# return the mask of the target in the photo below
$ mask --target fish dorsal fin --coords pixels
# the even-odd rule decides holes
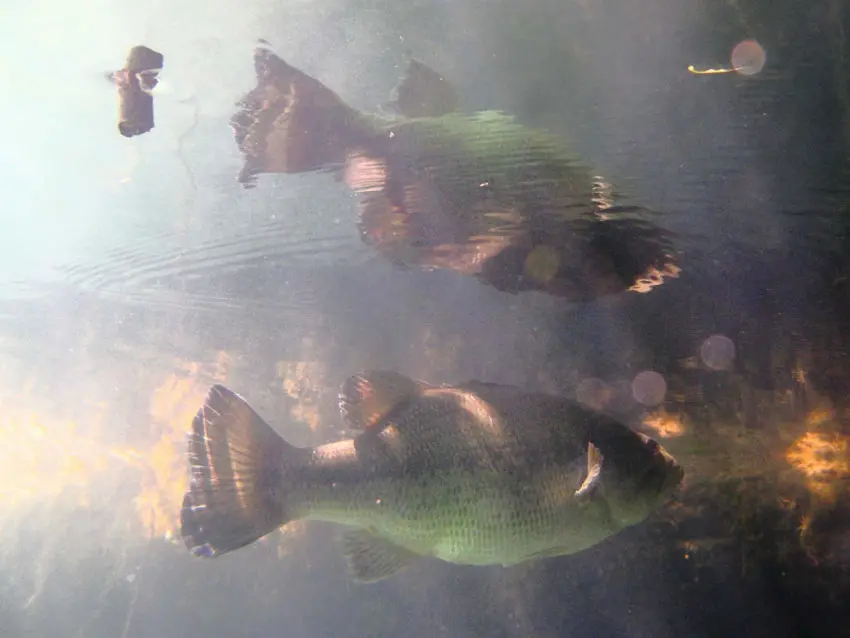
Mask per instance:
[[[408,65],[405,75],[395,90],[396,98],[392,105],[398,113],[405,117],[413,118],[426,117],[437,117],[458,111],[459,102],[456,90],[445,78],[423,63],[411,58]]]
[[[393,409],[421,393],[422,386],[415,381],[398,373],[387,371],[364,371],[347,378],[342,385],[339,396],[340,412],[347,427],[354,429],[367,429],[377,426]]]
[[[599,449],[592,443],[589,442],[587,454],[587,474],[582,484],[575,493],[575,497],[580,500],[585,501],[592,497],[595,490],[598,484],[603,462],[603,456]]]
[[[392,576],[420,557],[419,555],[390,541],[375,535],[364,529],[357,529],[346,532],[343,536],[343,552],[347,562],[350,575],[356,581],[367,583],[375,582]]]

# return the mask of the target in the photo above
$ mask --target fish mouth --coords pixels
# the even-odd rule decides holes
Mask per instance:
[[[638,489],[656,497],[671,497],[680,487],[684,478],[684,471],[675,458],[656,441],[650,437],[638,433],[651,455],[648,465],[638,481]]]
[[[684,471],[682,467],[677,464],[668,467],[667,475],[661,486],[660,493],[671,496],[677,492],[681,488],[684,478]]]
[[[684,477],[684,469],[674,461],[668,461],[662,471],[662,477],[657,486],[656,496],[661,498],[668,499],[673,498],[676,493],[680,490]]]
[[[684,469],[665,452],[662,459],[657,459],[643,474],[638,483],[638,489],[655,498],[672,498],[680,489],[684,479]]]

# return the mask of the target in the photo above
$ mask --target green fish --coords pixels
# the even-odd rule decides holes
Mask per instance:
[[[262,43],[254,52],[257,86],[238,101],[239,110],[230,118],[236,141],[245,161],[239,179],[246,187],[254,185],[258,174],[329,171],[358,194],[357,223],[362,241],[399,267],[430,269],[447,269],[471,277],[508,293],[535,290],[574,301],[585,301],[625,291],[646,292],[679,274],[670,234],[649,220],[654,215],[645,209],[614,205],[611,186],[571,156],[553,136],[517,123],[512,117],[496,111],[462,114],[455,90],[441,75],[413,59],[396,91],[392,113],[370,114],[354,109],[321,82],[288,64]]]
[[[659,444],[605,415],[588,410],[563,397],[525,392],[515,387],[472,381],[456,386],[434,386],[388,371],[365,371],[346,379],[340,391],[340,409],[346,426],[360,430],[356,438],[305,449],[286,443],[241,397],[221,385],[213,386],[194,420],[188,444],[192,478],[181,509],[181,534],[188,549],[197,556],[212,557],[243,547],[293,520],[321,520],[351,526],[342,542],[352,578],[369,583],[389,577],[423,556],[458,564],[510,566],[529,560],[577,553],[637,523],[673,496],[683,480],[683,469]]]

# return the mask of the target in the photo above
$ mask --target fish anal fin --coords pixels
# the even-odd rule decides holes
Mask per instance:
[[[351,577],[356,581],[366,583],[376,582],[391,577],[419,558],[419,555],[388,540],[375,535],[364,529],[355,529],[345,533],[342,540],[343,550]]]
[[[589,500],[594,494],[597,489],[603,461],[603,456],[599,449],[592,443],[589,442],[587,453],[587,473],[581,485],[575,493],[575,497],[582,502]]]
[[[415,381],[398,373],[386,371],[361,371],[345,380],[339,392],[339,405],[341,414],[346,426],[355,429],[366,429],[378,426],[393,409],[421,393],[421,385]]]

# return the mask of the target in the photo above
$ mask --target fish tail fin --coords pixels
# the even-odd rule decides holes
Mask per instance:
[[[184,498],[180,515],[181,535],[188,549],[197,556],[212,557],[243,547],[276,529],[293,518],[286,487],[293,475],[303,464],[304,455],[310,450],[292,446],[276,433],[250,406],[243,398],[221,385],[216,385],[211,388],[205,401],[192,422],[192,430],[188,437],[188,453],[191,472],[190,487]]]

